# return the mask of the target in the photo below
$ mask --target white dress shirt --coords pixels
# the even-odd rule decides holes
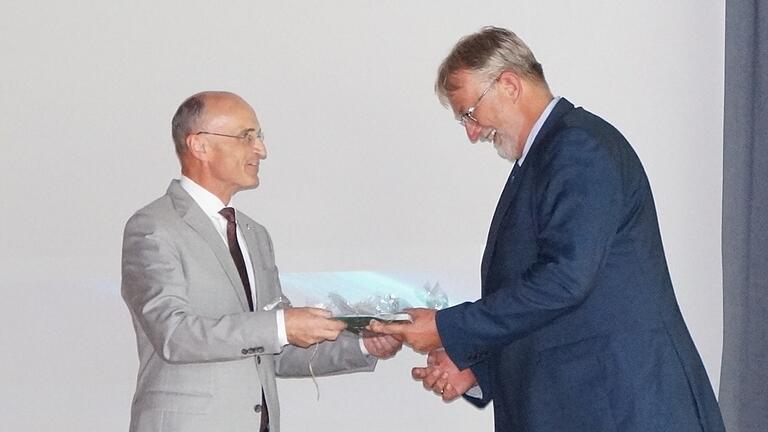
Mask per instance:
[[[558,96],[553,98],[539,117],[533,126],[527,138],[521,157],[517,161],[518,165],[522,166],[525,158],[533,142],[537,136],[541,129],[544,123],[557,103],[560,99],[562,98]]]
[[[187,192],[209,218],[225,245],[229,248],[226,232],[227,226],[227,220],[218,212],[223,208],[228,206],[228,203],[222,203],[218,197],[189,178],[182,175],[180,181],[180,186]],[[246,266],[250,292],[255,304],[256,298],[253,269],[249,252],[239,224],[238,222],[237,227],[237,238]],[[278,310],[276,316],[277,333],[278,341],[283,345],[288,345],[288,341],[283,310]]]

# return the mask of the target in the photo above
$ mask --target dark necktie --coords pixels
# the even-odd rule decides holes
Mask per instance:
[[[237,228],[235,214],[235,210],[230,207],[226,207],[218,212],[227,220],[227,237],[229,250],[239,274],[242,283],[245,291],[250,311],[254,311],[254,305],[247,273],[244,258],[237,239]],[[269,432],[269,416],[265,396],[262,389],[262,403],[260,407],[261,419],[260,432]]]
[[[250,285],[246,269],[244,258],[237,239],[237,228],[234,209],[230,207],[226,207],[218,212],[227,220],[227,237],[229,250],[240,277],[242,283],[244,288],[250,312],[254,310],[253,304],[253,300],[251,292]]]

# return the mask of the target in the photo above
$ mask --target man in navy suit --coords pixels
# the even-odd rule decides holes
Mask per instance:
[[[509,30],[488,27],[459,41],[440,67],[435,89],[443,104],[450,106],[472,142],[491,141],[501,156],[515,163],[493,216],[481,267],[482,299],[441,310],[412,309],[413,324],[371,324],[371,330],[397,335],[416,350],[430,352],[427,367],[413,369],[413,376],[449,401],[461,395],[480,407],[493,401],[496,431],[577,432],[724,431],[720,411],[702,363],[679,310],[668,271],[649,183],[638,157],[623,136],[607,122],[562,98],[551,96],[542,68],[524,42]]]

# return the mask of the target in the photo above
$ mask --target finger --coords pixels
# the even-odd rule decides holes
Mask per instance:
[[[441,376],[443,372],[438,369],[430,368],[429,374],[424,378],[423,383],[424,387],[429,390],[435,390],[435,385],[438,380]]]
[[[336,332],[338,333],[346,328],[346,323],[338,320],[324,319],[320,320],[317,320],[316,328],[317,327],[323,330]]]
[[[324,309],[312,307],[303,307],[302,309],[308,313],[312,315],[317,316],[328,318],[332,315],[331,312]]]
[[[375,355],[381,355],[385,350],[385,349],[381,344],[378,338],[374,337],[369,339],[370,344],[369,348],[369,352],[370,352]]]
[[[371,320],[366,328],[371,331],[375,333],[380,333],[380,334],[384,333],[383,325],[379,322],[375,320]]]
[[[428,374],[428,370],[427,368],[417,367],[413,367],[411,373],[412,371],[412,377],[417,380],[423,380]]]
[[[310,346],[313,342],[311,341],[297,340],[293,342],[292,343],[292,344],[302,348],[306,348]]]
[[[380,337],[375,337],[371,338],[371,340],[372,345],[377,349],[380,350],[384,349],[384,347],[383,345]]]
[[[340,334],[343,329],[326,329],[320,332],[320,336],[325,340],[336,340],[339,334]]]
[[[438,386],[437,384],[437,382],[433,388],[433,392],[437,395],[442,397],[443,393],[444,395],[444,391],[443,387]]]
[[[442,394],[443,394],[448,383],[448,374],[444,373],[438,379],[434,385],[435,389],[439,390],[441,395]]]
[[[402,343],[398,341],[394,342],[393,342],[388,345],[388,350],[393,354],[401,350],[402,346]]]
[[[456,389],[450,384],[447,384],[442,395],[442,397],[443,401],[448,402],[452,401],[459,397],[460,395]]]
[[[413,321],[416,321],[418,317],[421,313],[422,308],[407,308],[403,310],[403,311],[409,315]]]
[[[381,322],[377,320],[371,320],[368,326],[371,330],[381,334],[390,334],[396,332],[401,325],[399,324],[386,324]]]
[[[427,364],[431,366],[433,366],[439,364],[439,351],[435,350],[430,352],[429,353],[427,357]]]
[[[401,335],[407,331],[406,324],[384,324],[378,321],[373,320],[369,325],[369,329],[377,333],[388,335]]]
[[[443,394],[445,386],[447,385],[448,379],[448,373],[444,372],[442,372],[435,381],[432,387],[435,392],[436,393]]]
[[[393,337],[389,335],[387,335],[379,338],[380,344],[390,350],[395,350],[399,349],[402,344],[402,343]]]
[[[404,339],[405,338],[403,334],[386,334],[380,331],[374,330],[371,325],[370,325],[365,328],[366,332],[364,334],[366,337],[371,338],[377,337],[378,338],[386,338],[380,340],[388,340],[392,342],[396,346],[401,345]]]
[[[436,370],[432,368],[427,368],[426,375],[422,381],[422,384],[425,389],[429,390],[433,390],[433,386],[435,381],[437,380],[438,376],[434,375],[436,374]]]

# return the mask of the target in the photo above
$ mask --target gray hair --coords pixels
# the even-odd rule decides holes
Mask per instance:
[[[205,94],[199,93],[188,98],[179,106],[171,121],[172,131],[172,136],[175,146],[176,153],[180,158],[186,150],[186,137],[193,132],[197,122],[203,115],[205,108]]]
[[[463,37],[455,46],[439,67],[437,79],[435,85],[435,91],[442,104],[447,105],[447,94],[458,89],[450,81],[450,76],[460,70],[464,69],[478,73],[486,77],[489,81],[496,78],[505,70],[512,70],[523,77],[546,85],[542,66],[535,58],[528,46],[516,35],[512,32],[502,28],[488,26],[482,28],[479,32]]]

